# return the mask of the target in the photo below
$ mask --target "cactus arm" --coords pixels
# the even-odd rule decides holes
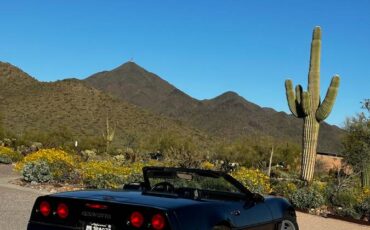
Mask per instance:
[[[310,100],[310,93],[306,91],[303,91],[302,96],[302,104],[301,102],[302,113],[305,115],[303,116],[307,116],[310,112],[311,105]]]
[[[295,117],[299,117],[298,112],[297,114],[296,98],[295,94],[293,90],[293,84],[291,80],[287,80],[285,81],[286,95],[287,99],[289,108],[292,113]]]
[[[321,28],[316,26],[313,32],[313,36],[311,46],[311,52],[310,61],[309,72],[308,91],[310,92],[311,100],[311,104],[313,108],[317,108],[319,106],[320,100],[319,96],[320,96],[320,68],[321,46]]]
[[[328,90],[324,100],[316,112],[316,118],[318,122],[320,122],[326,119],[329,115],[331,111],[335,101],[338,91],[340,80],[339,76],[336,75],[332,78],[330,86]]]
[[[298,84],[295,89],[296,100],[297,104],[301,104],[302,96],[303,89],[301,85],[299,84]]]

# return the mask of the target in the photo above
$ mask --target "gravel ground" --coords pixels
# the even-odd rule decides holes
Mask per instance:
[[[304,213],[297,212],[298,223],[299,225],[300,230],[366,230],[364,229],[369,230],[370,226],[368,226],[360,225],[343,221],[339,220],[321,217]]]
[[[13,179],[19,176],[12,171],[12,166],[6,165],[0,165],[0,230],[25,230],[35,198],[45,193],[36,190],[25,188],[7,183],[11,179]],[[316,216],[298,212],[297,214],[300,230],[366,230],[364,229],[370,230],[370,226],[364,226],[333,219]]]

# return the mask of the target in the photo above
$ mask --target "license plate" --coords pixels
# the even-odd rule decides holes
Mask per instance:
[[[90,223],[92,224],[87,224],[85,228],[85,230],[112,230],[112,225],[108,224],[102,224],[94,223]]]

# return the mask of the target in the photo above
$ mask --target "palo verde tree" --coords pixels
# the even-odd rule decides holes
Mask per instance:
[[[297,85],[294,93],[292,80],[286,80],[285,83],[287,100],[291,112],[295,116],[304,120],[303,131],[303,136],[302,147],[303,149],[301,161],[301,179],[308,182],[312,181],[314,172],[317,146],[320,122],[321,122],[327,118],[331,111],[335,101],[339,86],[340,78],[336,75],[332,78],[331,83],[325,98],[321,103],[320,96],[320,67],[321,45],[321,27],[315,27],[311,45],[311,53],[308,80],[308,87],[307,91],[304,91],[301,85]]]
[[[368,113],[362,112],[353,117],[347,119],[345,125],[345,129],[347,132],[343,140],[344,153],[346,162],[350,164],[356,172],[361,173],[361,181],[362,187],[370,187],[370,104],[368,99],[363,102],[363,107]]]

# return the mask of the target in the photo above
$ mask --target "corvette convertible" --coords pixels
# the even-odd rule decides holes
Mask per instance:
[[[251,192],[235,179],[226,173],[208,170],[161,167],[143,167],[143,174],[144,182],[127,184],[121,190],[86,190],[60,193],[38,197],[35,202],[28,225],[28,230],[65,230],[69,229],[82,230],[218,230],[244,229],[263,230],[298,230],[296,219],[295,210],[286,199],[270,196],[264,196]]]

